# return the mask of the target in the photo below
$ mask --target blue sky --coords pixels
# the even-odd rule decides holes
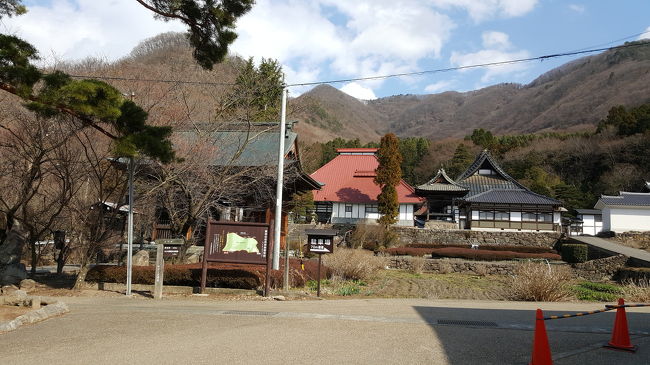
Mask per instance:
[[[620,44],[624,41],[609,42],[646,31],[644,35],[628,39],[650,38],[650,0],[592,0],[588,1],[532,0],[258,0],[252,11],[238,22],[239,37],[231,51],[243,56],[275,58],[282,62],[289,84],[427,70],[537,56],[598,46]],[[116,59],[124,56],[142,40],[165,31],[183,31],[181,23],[155,21],[149,12],[132,0],[27,0],[28,15],[2,20],[0,27],[3,32],[16,34],[35,44],[48,63],[60,59],[79,59],[89,56]],[[392,95],[436,93],[450,90],[468,91],[503,82],[528,83],[541,74],[576,57],[521,64],[374,81],[340,83],[332,85],[358,98],[367,99]],[[306,91],[311,87],[293,87],[290,92],[295,96]]]

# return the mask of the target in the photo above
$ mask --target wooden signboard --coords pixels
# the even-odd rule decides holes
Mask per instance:
[[[320,297],[321,281],[322,254],[328,254],[333,253],[334,247],[334,237],[337,233],[337,230],[314,229],[306,229],[305,232],[308,238],[308,250],[309,252],[318,254],[318,270],[317,277],[318,275],[317,288],[317,296]]]
[[[174,257],[178,257],[180,253],[180,248],[185,243],[184,239],[157,239],[155,242],[158,244],[163,246],[163,257],[167,258]]]
[[[272,232],[271,227],[272,223],[259,223],[218,221],[210,219],[207,225],[203,259],[203,266],[201,284],[201,292],[205,289],[207,277],[207,267],[209,262],[236,263],[245,264],[266,265],[265,296],[268,291],[272,246]]]

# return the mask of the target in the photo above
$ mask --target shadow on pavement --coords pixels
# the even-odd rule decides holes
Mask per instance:
[[[416,311],[431,327],[447,357],[449,364],[526,364],[530,361],[535,321],[535,310],[530,310],[454,308],[415,306]],[[600,344],[606,343],[610,338],[615,316],[613,311],[588,316],[546,321],[548,336],[552,354],[557,363],[584,363],[579,360],[580,353],[584,353],[597,351],[602,353],[595,362],[590,360],[589,365],[606,364],[643,364],[650,363],[650,349],[641,346],[636,354],[600,349]],[[631,333],[650,333],[650,313],[626,313]],[[545,316],[566,314],[575,312],[544,311]],[[601,303],[594,303],[594,309],[600,307]],[[637,339],[642,338],[637,335],[632,337]]]

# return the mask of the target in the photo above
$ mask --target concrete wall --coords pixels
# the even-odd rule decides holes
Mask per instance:
[[[606,231],[622,232],[635,231],[650,231],[650,207],[646,208],[613,208],[607,207],[603,209],[603,230]]]

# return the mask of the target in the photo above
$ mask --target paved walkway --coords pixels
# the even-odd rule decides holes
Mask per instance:
[[[572,236],[571,238],[603,250],[617,254],[621,254],[643,262],[648,266],[650,266],[650,252],[625,246],[599,237],[581,236]]]
[[[0,335],[0,356],[3,364],[120,364],[127,363],[150,364],[212,364],[216,363],[247,364],[528,364],[532,344],[535,307],[541,307],[549,315],[603,308],[603,303],[535,303],[406,299],[371,299],[307,301],[218,301],[211,298],[168,298],[160,300],[123,298],[64,298],[72,311],[66,315]],[[600,346],[609,339],[614,312],[546,322],[555,364],[650,364],[650,308],[634,308],[627,312],[633,343],[640,347],[636,354],[606,350]]]

